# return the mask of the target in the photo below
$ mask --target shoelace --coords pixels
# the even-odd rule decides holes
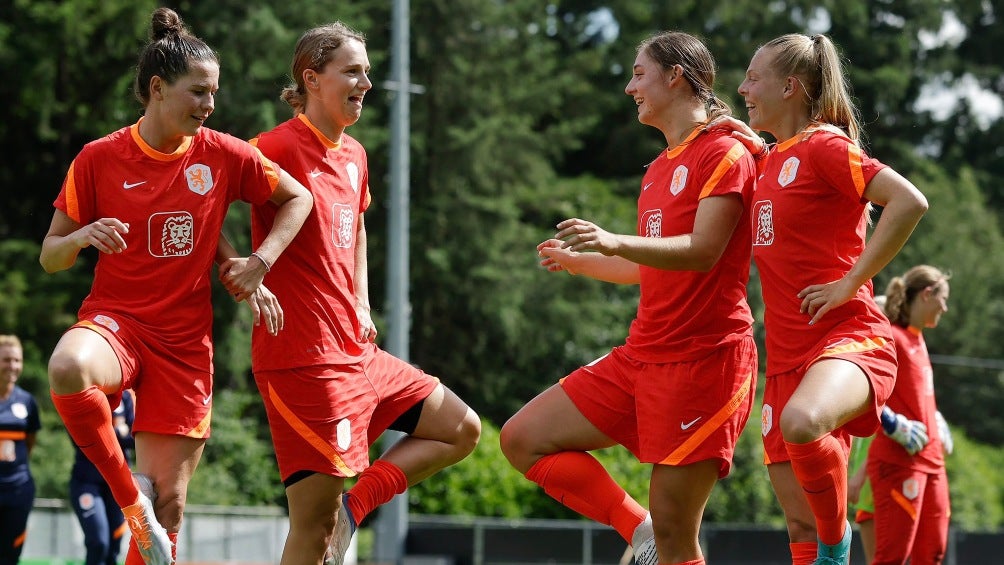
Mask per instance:
[[[146,519],[145,513],[142,513],[138,516],[130,516],[127,518],[130,524],[130,529],[132,530],[138,546],[142,549],[150,549],[153,545],[150,535],[149,527],[149,523]]]

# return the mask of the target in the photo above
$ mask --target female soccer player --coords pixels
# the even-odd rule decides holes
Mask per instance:
[[[29,458],[35,444],[38,431],[41,427],[38,407],[33,395],[16,384],[23,370],[23,347],[16,335],[0,335],[0,564],[15,564],[19,561],[26,537],[26,527],[35,497],[35,483],[30,469]]]
[[[367,271],[367,236],[363,214],[371,203],[366,152],[360,143],[344,132],[360,118],[364,98],[371,88],[370,68],[364,36],[339,22],[310,29],[298,41],[292,63],[292,83],[281,94],[296,116],[252,141],[264,154],[310,189],[316,203],[302,230],[285,252],[290,258],[274,267],[265,280],[281,303],[287,325],[277,337],[259,327],[253,332],[252,355],[256,381],[265,403],[281,476],[289,503],[290,528],[281,560],[282,565],[319,563],[330,541],[332,563],[341,563],[355,528],[374,508],[445,467],[464,459],[475,447],[480,435],[480,420],[472,409],[435,378],[376,347],[377,332],[370,314]],[[252,236],[256,245],[280,220],[274,204],[259,202],[252,208]],[[405,436],[370,465],[369,447],[387,428],[405,432]],[[343,495],[345,478],[358,477],[355,485]]]
[[[776,38],[758,49],[738,90],[745,100],[752,130],[769,132],[779,141],[762,160],[752,212],[754,218],[753,253],[760,274],[765,308],[767,375],[762,418],[766,460],[774,489],[786,516],[794,564],[847,564],[852,533],[846,519],[847,459],[851,435],[868,436],[876,430],[882,408],[895,382],[896,356],[888,321],[875,303],[871,279],[897,254],[928,207],[925,198],[909,181],[862,151],[859,144],[859,125],[835,46],[826,36],[793,34]],[[884,209],[866,246],[869,201]],[[762,139],[754,138],[757,149],[766,149]]]
[[[898,371],[895,386],[888,400],[888,407],[907,418],[925,423],[930,442],[918,451],[908,451],[892,439],[878,433],[868,452],[867,471],[873,494],[876,546],[873,564],[902,564],[909,560],[912,565],[941,564],[946,550],[950,512],[949,489],[944,460],[944,442],[938,420],[931,364],[923,334],[923,329],[936,327],[947,306],[950,290],[947,275],[935,267],[919,264],[891,280],[887,288],[885,310],[892,325],[898,363]]]
[[[637,234],[611,234],[590,221],[574,218],[559,222],[556,235],[537,246],[545,268],[617,283],[640,285],[641,298],[625,344],[567,376],[529,402],[503,426],[500,446],[511,464],[565,506],[613,528],[632,545],[638,564],[704,564],[698,537],[703,511],[715,482],[729,473],[735,445],[752,407],[758,360],[751,330],[752,319],[746,299],[750,257],[750,207],[756,165],[746,149],[723,129],[706,127],[709,121],[730,111],[713,93],[715,61],[701,40],[681,32],[663,32],[640,44],[626,92],[636,101],[639,121],[661,131],[668,145],[647,168],[638,196]],[[649,505],[651,516],[617,484],[589,452],[616,444],[624,445],[643,462],[652,464]]]
[[[239,301],[249,298],[302,224],[313,203],[310,193],[245,142],[202,126],[213,111],[219,76],[218,57],[204,42],[189,33],[174,10],[159,8],[152,15],[152,37],[138,61],[135,91],[145,110],[139,122],[86,145],[69,167],[39,259],[47,273],[72,267],[81,249],[94,245],[99,252],[92,288],[79,310],[79,321],[61,337],[48,363],[52,399],[72,438],[104,476],[133,533],[126,563],[171,564],[189,483],[209,435],[213,375],[209,270],[216,254],[223,220],[230,203],[239,199],[254,203],[272,202],[277,208],[277,222],[249,260],[227,270],[226,279]],[[112,407],[123,389],[133,388],[140,399],[134,425],[138,471],[152,480],[157,500],[138,488],[111,424]]]

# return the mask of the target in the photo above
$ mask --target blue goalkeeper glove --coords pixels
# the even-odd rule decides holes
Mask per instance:
[[[940,438],[943,446],[944,455],[951,455],[954,448],[954,444],[951,431],[946,421],[940,411],[936,411],[936,419]]]
[[[911,455],[917,455],[929,442],[926,425],[919,421],[910,420],[903,415],[894,413],[890,408],[884,407],[881,417],[881,423],[884,433],[899,444]]]

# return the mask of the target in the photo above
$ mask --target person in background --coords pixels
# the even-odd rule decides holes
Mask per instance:
[[[78,322],[64,333],[50,357],[48,368],[52,400],[72,438],[105,479],[132,532],[126,564],[168,565],[173,563],[189,484],[210,433],[213,387],[211,281],[209,273],[214,260],[221,261],[220,246],[222,224],[230,204],[238,199],[253,203],[272,202],[277,208],[275,227],[245,262],[225,264],[224,282],[237,301],[261,299],[260,282],[299,229],[313,205],[310,193],[246,142],[202,126],[214,111],[221,67],[214,50],[189,32],[175,11],[162,7],[153,11],[151,39],[139,57],[134,90],[145,111],[138,122],[85,145],[69,166],[41,252],[40,263],[49,274],[72,267],[82,249],[93,246],[99,251],[91,290],[78,311]],[[134,478],[112,424],[112,407],[118,405],[122,391],[130,388],[147,401],[138,404],[134,424],[137,471],[152,481],[149,490]]]
[[[115,565],[118,561],[122,538],[126,530],[125,518],[120,507],[115,501],[105,480],[79,447],[74,444],[75,456],[69,483],[70,502],[83,531],[86,553],[84,565]],[[127,460],[133,461],[135,442],[131,432],[134,419],[134,400],[132,391],[125,390],[119,405],[112,410],[112,425]]]
[[[287,259],[273,268],[264,279],[281,304],[286,322],[283,332],[273,336],[259,326],[252,334],[252,362],[256,382],[265,404],[280,473],[288,498],[290,527],[280,564],[319,564],[329,547],[327,562],[342,564],[354,530],[371,511],[413,485],[472,453],[480,437],[480,420],[475,412],[438,379],[380,349],[376,344],[377,331],[370,314],[365,213],[371,202],[366,149],[344,131],[361,117],[364,98],[372,87],[365,37],[339,21],[306,31],[297,42],[292,63],[292,84],[284,89],[281,96],[293,109],[294,117],[251,140],[266,156],[310,189],[317,204],[286,252]],[[280,220],[274,203],[260,202],[252,206],[252,240],[257,245]],[[369,448],[387,428],[406,434],[370,465]],[[357,482],[345,492],[345,479],[355,477]]]
[[[559,222],[555,236],[537,245],[542,265],[552,272],[564,271],[608,282],[639,285],[641,298],[625,344],[570,374],[528,402],[501,428],[501,449],[512,465],[562,504],[598,522],[610,525],[630,544],[639,565],[705,563],[698,538],[704,509],[715,483],[729,473],[735,446],[752,408],[756,387],[757,355],[746,291],[749,273],[751,229],[750,209],[756,166],[748,151],[724,129],[707,125],[730,110],[714,93],[715,61],[700,39],[682,32],[662,32],[640,43],[626,92],[636,102],[638,121],[661,131],[668,146],[648,166],[640,186],[635,234],[612,234],[593,223],[576,217]],[[652,464],[648,512],[619,486],[589,451],[617,445],[623,445],[643,463]]]
[[[38,407],[34,396],[16,384],[23,370],[23,347],[16,335],[0,335],[0,565],[14,565],[19,562],[26,538],[26,527],[35,497],[35,484],[28,461],[41,425]]]
[[[948,274],[930,265],[918,265],[891,279],[886,291],[885,311],[892,325],[899,368],[895,386],[888,400],[888,408],[912,420],[923,422],[931,441],[920,449],[904,449],[902,445],[879,434],[868,451],[867,471],[873,494],[876,546],[873,565],[895,564],[928,565],[941,563],[946,552],[950,512],[949,486],[945,468],[944,455],[947,449],[936,403],[932,368],[923,334],[924,329],[936,327],[948,307],[950,288]]]
[[[760,276],[765,309],[767,372],[761,420],[766,461],[773,488],[786,517],[793,564],[846,565],[850,559],[851,527],[847,520],[847,461],[851,436],[870,436],[876,431],[896,378],[896,352],[889,322],[876,304],[871,280],[898,253],[927,209],[927,201],[911,182],[861,150],[859,121],[836,47],[826,35],[789,34],[773,39],[755,51],[739,89],[749,113],[749,128],[732,134],[747,140],[754,153],[762,156],[753,207],[753,254]],[[866,238],[871,203],[884,207],[870,238]],[[749,129],[769,132],[779,142],[771,148]]]

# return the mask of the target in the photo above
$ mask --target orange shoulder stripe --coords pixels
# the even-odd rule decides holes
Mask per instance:
[[[850,171],[856,192],[859,197],[863,196],[866,187],[864,179],[864,175],[862,167],[862,156],[860,148],[853,144],[848,144],[848,155]]]
[[[700,192],[699,198],[702,199],[708,196],[717,186],[721,179],[726,173],[738,160],[743,154],[745,150],[741,142],[736,141],[719,163],[713,173]]]
[[[81,221],[77,191],[75,184],[75,176],[74,172],[75,159],[70,166],[66,176],[65,197],[67,209],[67,214],[71,219],[79,224]]]

